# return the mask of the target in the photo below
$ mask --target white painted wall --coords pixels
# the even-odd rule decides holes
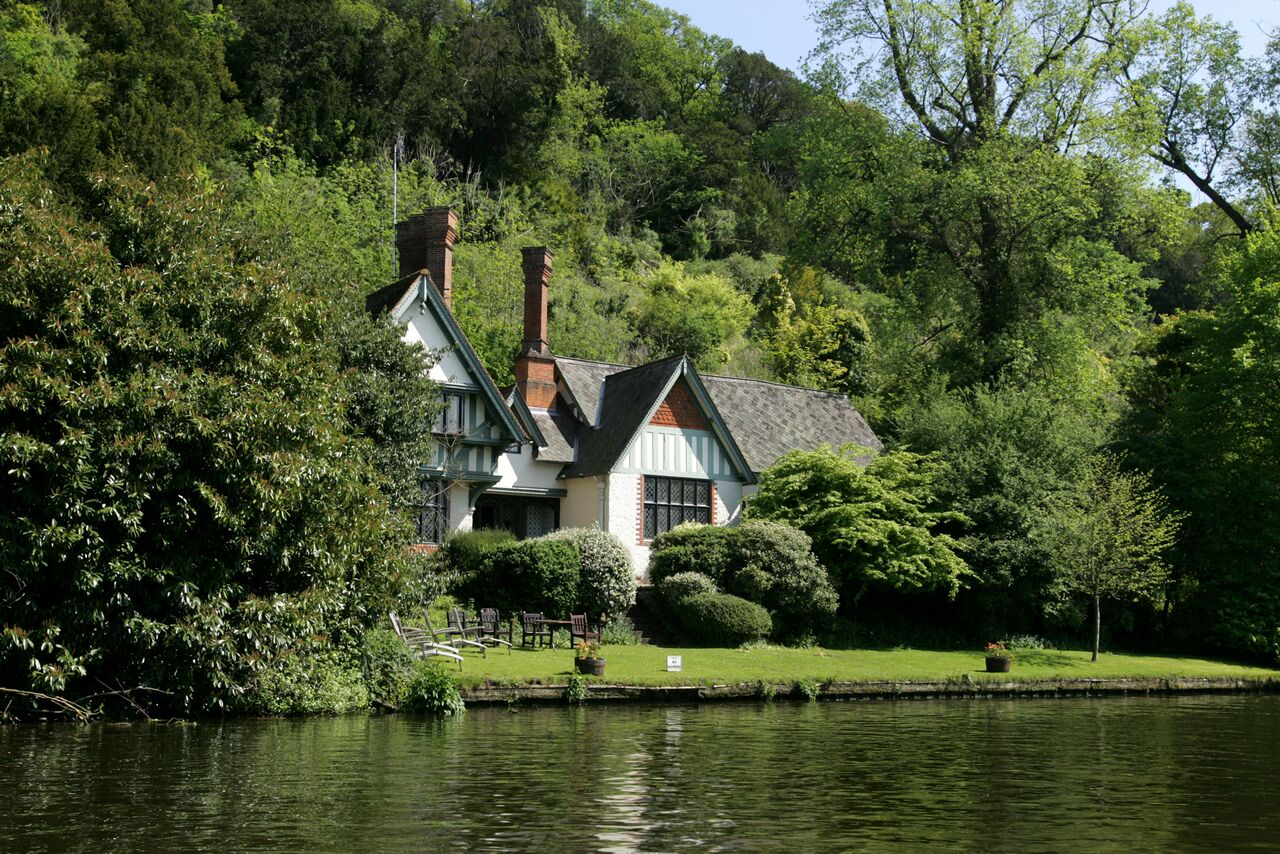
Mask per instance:
[[[743,494],[743,484],[737,481],[719,480],[715,482],[716,506],[714,510],[714,517],[718,525],[737,525],[741,520],[741,505]]]
[[[703,479],[732,475],[734,470],[725,450],[710,431],[650,426],[644,428],[615,466],[614,471]]]
[[[557,476],[564,467],[564,463],[552,463],[539,461],[534,457],[532,445],[523,445],[518,454],[512,453],[500,454],[495,473],[502,479],[495,485],[502,488],[525,487],[547,489],[561,489],[566,487],[566,483],[557,480]]]
[[[449,505],[449,531],[454,533],[472,530],[472,508],[469,501],[469,485],[465,483],[454,483],[450,488],[448,497]]]
[[[430,368],[429,375],[432,380],[443,383],[474,384],[464,364],[432,313],[423,304],[419,303],[408,312],[404,337],[405,342],[420,343],[437,355],[437,362]]]
[[[608,516],[606,530],[617,535],[631,553],[637,580],[641,582],[647,582],[648,576],[649,546],[640,542],[640,512],[639,507],[641,476],[637,474],[614,472],[608,475]]]

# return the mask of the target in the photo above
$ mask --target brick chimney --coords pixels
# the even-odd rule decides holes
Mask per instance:
[[[524,277],[524,333],[520,352],[515,365],[516,385],[528,406],[538,408],[549,408],[556,397],[555,368],[547,337],[547,300],[548,284],[552,268],[553,254],[545,247],[527,247],[522,250],[522,266]]]
[[[458,236],[457,216],[451,206],[435,206],[396,224],[396,245],[399,262],[399,274],[402,278],[424,269],[428,271],[433,282],[442,295],[445,305],[451,309],[452,261],[452,247]]]

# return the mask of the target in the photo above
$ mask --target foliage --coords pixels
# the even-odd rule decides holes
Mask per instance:
[[[571,613],[579,602],[579,581],[581,573],[581,560],[576,547],[571,541],[539,538],[514,543],[494,549],[487,554],[483,570],[475,585],[474,600],[478,603],[490,603],[504,613],[516,614],[522,611],[541,612],[551,618],[560,618]]]
[[[616,535],[593,528],[563,528],[547,536],[548,540],[570,542],[576,548],[581,561],[578,588],[578,610],[594,617],[601,615],[612,618],[622,614],[635,603],[636,581],[630,553]]]
[[[681,599],[672,609],[686,636],[695,642],[711,646],[737,646],[768,637],[773,627],[769,613],[760,605],[730,594],[716,593],[700,593]]]
[[[466,599],[478,604],[488,590],[489,581],[486,576],[486,562],[491,552],[516,542],[515,535],[508,531],[488,529],[477,529],[457,533],[449,537],[429,560],[437,573],[445,576],[448,580],[447,589]]]
[[[1177,544],[1169,556],[1173,578],[1167,592],[1174,635],[1255,656],[1274,656],[1280,618],[1280,586],[1276,572],[1280,540],[1271,521],[1280,510],[1280,432],[1276,429],[1274,401],[1280,376],[1280,236],[1270,229],[1254,232],[1225,266],[1222,279],[1233,299],[1212,313],[1188,313],[1160,326],[1144,350],[1149,360],[1133,378],[1130,395],[1135,404],[1120,433],[1133,465],[1152,471],[1154,482],[1167,497],[1174,512],[1187,515]]]
[[[564,692],[564,697],[567,702],[575,705],[582,704],[587,699],[587,679],[585,675],[575,672],[570,672],[566,678],[566,684]]]
[[[763,702],[770,703],[776,698],[777,692],[776,686],[769,682],[762,680],[758,680],[756,684],[756,694]]]
[[[407,685],[403,707],[408,711],[419,712],[442,716],[461,716],[465,711],[465,705],[460,693],[458,682],[437,664],[429,661],[418,661],[415,665],[415,671]]]
[[[1090,461],[1079,491],[1043,509],[1042,531],[1064,596],[1084,594],[1091,599],[1095,613],[1093,653],[1095,661],[1099,650],[1101,626],[1100,606],[1102,598],[1154,599],[1161,594],[1169,573],[1164,554],[1174,545],[1181,518],[1169,512],[1166,498],[1152,486],[1149,473],[1125,471],[1114,456],[1102,453]]]
[[[595,659],[599,657],[599,644],[587,641],[580,641],[575,647],[575,659]]]
[[[685,524],[661,535],[651,545],[650,576],[670,603],[691,593],[725,591],[765,606],[772,614],[779,632],[785,635],[801,634],[818,626],[836,612],[838,598],[825,571],[813,556],[807,534],[787,525],[756,521],[733,527]],[[711,590],[701,589],[706,583],[690,576],[700,575],[711,582]]]
[[[984,653],[987,658],[1000,659],[1008,659],[1013,657],[1011,650],[1002,642],[986,643]]]
[[[3,682],[61,693],[78,676],[172,691],[179,710],[225,706],[270,668],[286,671],[292,661],[349,649],[389,596],[404,534],[385,509],[369,443],[346,434],[346,393],[328,304],[287,269],[264,260],[226,224],[217,199],[195,180],[165,191],[128,178],[103,178],[84,189],[83,218],[53,198],[31,157],[0,161],[0,389],[0,448],[9,510],[0,521],[0,550],[12,582],[0,605],[0,624],[7,626]]]
[[[748,506],[749,517],[792,523],[813,538],[816,554],[850,604],[872,587],[914,592],[942,591],[953,597],[972,574],[959,554],[960,544],[947,529],[956,530],[966,519],[954,511],[939,510],[935,483],[944,467],[939,460],[902,451],[882,454],[863,466],[849,449],[838,453],[826,447],[816,451],[791,451],[761,475],[759,491]]]
[[[620,646],[636,645],[640,643],[641,637],[628,617],[621,615],[613,618],[604,623],[600,628],[600,644],[610,646]]]
[[[753,315],[750,299],[735,290],[731,282],[715,273],[688,275],[679,263],[665,263],[644,280],[644,295],[636,309],[634,323],[640,343],[646,347],[648,358],[660,358],[684,353],[702,369],[711,369],[729,360],[725,344],[744,333]]]
[[[711,578],[698,572],[690,571],[679,571],[663,577],[656,584],[657,591],[668,605],[675,605],[689,596],[701,594],[713,594],[721,591]],[[663,562],[664,566],[671,565],[671,561],[678,559],[679,555],[673,554],[674,550],[668,550],[667,555]]]
[[[255,715],[282,716],[332,714],[362,710],[369,707],[370,694],[358,670],[345,664],[332,654],[322,654],[305,661],[292,660],[279,669],[267,669],[258,674],[235,701],[232,708],[236,711]]]
[[[398,708],[408,695],[409,685],[418,661],[409,646],[392,629],[372,628],[366,632],[363,647],[363,668],[365,684],[369,697]]]
[[[816,679],[811,677],[807,677],[796,681],[793,690],[795,694],[809,702],[814,702],[818,699],[821,689],[821,683]]]

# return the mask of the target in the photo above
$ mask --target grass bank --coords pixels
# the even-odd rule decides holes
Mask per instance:
[[[803,680],[846,682],[918,681],[935,682],[962,679],[1003,682],[1078,679],[1153,679],[1176,678],[1239,679],[1280,679],[1280,670],[1198,658],[1106,653],[1093,663],[1087,650],[1047,650],[1018,652],[1010,674],[986,674],[981,652],[905,649],[881,650],[838,650],[771,647],[738,649],[611,646],[602,648],[601,655],[607,659],[606,676],[591,681],[618,685],[657,686],[717,685],[758,682],[791,683]],[[562,683],[573,670],[573,650],[561,649],[490,651],[486,658],[467,652],[464,670],[457,675],[464,688],[488,683],[509,686]],[[683,672],[669,673],[665,671],[667,655],[683,656]]]

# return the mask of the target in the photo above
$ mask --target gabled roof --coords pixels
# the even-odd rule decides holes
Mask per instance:
[[[586,403],[575,388],[571,388],[585,412],[587,405],[595,409],[595,426],[579,428],[576,461],[562,472],[561,477],[579,477],[606,473],[610,471],[639,435],[680,378],[685,378],[695,399],[702,409],[710,427],[743,479],[749,482],[754,480],[752,471],[691,362],[681,355],[629,369],[623,369],[605,375],[599,391],[589,396],[593,403]]]
[[[813,450],[826,443],[834,447],[852,444],[878,452],[883,446],[863,417],[842,394],[764,381],[714,375],[698,376],[753,472],[764,471],[791,449]],[[608,379],[619,373],[631,371],[627,367],[608,363],[557,357],[556,364],[562,378],[569,387],[586,420],[593,423],[597,420],[600,394]]]
[[[366,297],[366,309],[375,316],[386,312],[394,323],[403,325],[411,308],[419,301],[435,319],[466,368],[470,377],[479,388],[488,408],[512,441],[524,441],[527,435],[518,423],[495,384],[430,278],[426,269],[407,275]]]

